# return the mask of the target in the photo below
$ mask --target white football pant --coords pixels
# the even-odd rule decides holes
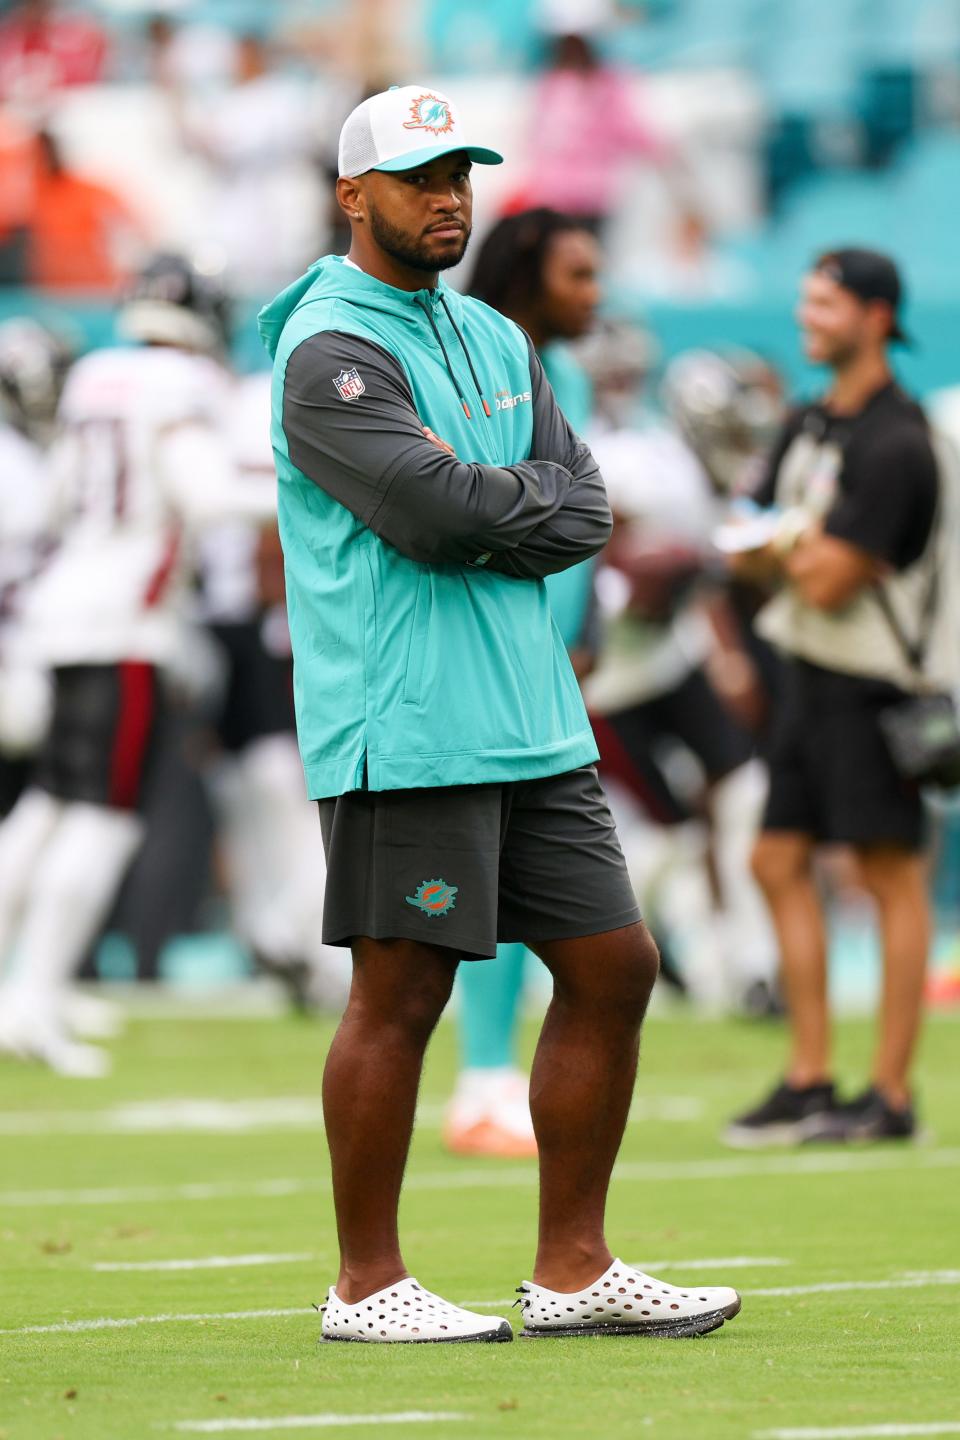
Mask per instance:
[[[109,912],[144,833],[139,816],[100,805],[61,801],[34,787],[26,792],[0,827],[0,962],[5,962],[0,995],[0,1006],[36,1017],[46,1025],[62,1028],[64,1005],[72,979]]]

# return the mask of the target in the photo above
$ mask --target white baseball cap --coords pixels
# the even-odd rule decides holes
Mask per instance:
[[[353,110],[344,123],[340,134],[338,160],[340,177],[355,177],[373,169],[391,172],[405,171],[430,162],[445,154],[462,150],[475,162],[483,164],[501,164],[503,156],[492,149],[473,145],[467,140],[460,115],[450,98],[427,86],[394,86],[365,100]]]

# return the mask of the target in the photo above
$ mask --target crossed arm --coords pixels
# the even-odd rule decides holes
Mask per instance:
[[[816,608],[831,611],[843,608],[864,588],[879,579],[889,568],[857,546],[817,529],[801,540],[785,558],[784,567],[786,575],[806,603]]]
[[[813,526],[802,534],[785,553],[774,544],[731,558],[731,569],[739,578],[764,585],[776,583],[780,577],[791,582],[806,604],[828,612],[841,609],[851,601],[862,588],[875,582],[889,568],[857,546],[824,532],[819,526]]]
[[[733,568],[743,578],[768,585],[784,578],[808,605],[827,612],[841,610],[866,589],[918,558],[926,545],[937,512],[940,483],[937,461],[927,428],[908,417],[891,430],[885,428],[849,442],[839,488],[833,504],[822,521],[796,525],[797,511],[786,511],[781,532],[765,549],[740,556]],[[775,500],[777,472],[799,430],[795,418],[787,426],[772,456],[766,484],[760,489],[767,504]]]
[[[596,554],[608,540],[611,523],[604,485],[591,453],[571,432],[531,347],[533,437],[530,458],[509,467],[460,462],[451,447],[423,427],[401,367],[391,355],[370,341],[338,332],[320,332],[301,344],[290,357],[285,377],[283,419],[291,460],[306,475],[388,544],[420,563],[476,565],[519,578],[543,578]],[[343,400],[333,380],[344,370],[359,369],[365,390],[354,400]],[[474,423],[493,423],[478,413]]]

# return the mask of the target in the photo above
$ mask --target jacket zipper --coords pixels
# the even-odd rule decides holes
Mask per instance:
[[[472,415],[467,400],[451,363],[448,352],[428,304],[418,296],[415,303],[423,310],[440,348],[446,368],[457,393],[462,408],[467,419],[472,421]],[[462,335],[452,318],[449,309],[441,295],[440,302],[463,351],[475,386],[485,414],[489,419],[492,411],[482,393],[476,371]]]

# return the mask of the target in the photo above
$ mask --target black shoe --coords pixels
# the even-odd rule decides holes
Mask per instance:
[[[737,1148],[759,1148],[770,1146],[798,1144],[804,1140],[811,1129],[833,1112],[836,1103],[832,1081],[798,1089],[783,1081],[763,1103],[737,1117],[728,1125],[722,1137],[727,1144]]]
[[[744,992],[741,1003],[742,1014],[750,1019],[781,1019],[785,1014],[785,1007],[781,992],[776,982],[759,979],[751,983]]]
[[[316,1008],[310,994],[311,967],[305,960],[281,958],[256,948],[252,951],[255,968],[260,972],[278,980],[285,990],[292,1009],[296,1014],[307,1015]]]
[[[912,1140],[917,1138],[918,1128],[913,1105],[900,1109],[894,1109],[877,1089],[871,1087],[852,1100],[836,1106],[832,1113],[820,1117],[803,1139],[810,1142],[844,1142],[895,1140]]]
[[[654,935],[659,952],[660,962],[658,980],[682,997],[687,997],[689,993],[687,984],[677,963],[670,946],[662,936]]]

